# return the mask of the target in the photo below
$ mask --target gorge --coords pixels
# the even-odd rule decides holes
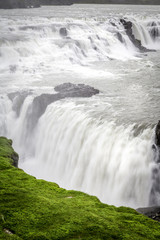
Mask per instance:
[[[13,146],[20,156],[19,167],[33,176],[57,183],[60,187],[82,191],[92,195],[96,195],[102,202],[118,206],[127,206],[135,208],[160,205],[159,172],[159,141],[155,142],[155,131],[159,118],[159,94],[160,90],[159,81],[160,64],[159,60],[160,48],[160,31],[159,6],[140,6],[137,10],[136,6],[122,5],[92,5],[80,5],[45,7],[28,11],[26,9],[0,10],[0,94],[0,135],[5,136],[13,140]],[[95,6],[97,10],[95,16]]]

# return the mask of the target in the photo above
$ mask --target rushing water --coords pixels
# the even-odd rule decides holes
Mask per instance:
[[[154,173],[159,171],[159,166],[156,160],[156,155],[152,147],[154,143],[154,128],[160,117],[159,101],[160,89],[160,6],[155,6],[85,5],[44,7],[40,9],[20,10],[0,10],[0,134],[13,139],[13,144],[20,157],[19,166],[34,176],[58,183],[62,187],[83,191],[96,196],[105,203],[135,207],[146,206],[160,203],[159,196],[160,189],[159,180],[155,180]],[[44,113],[36,115],[41,107],[43,99],[39,102],[39,108],[34,109],[34,98],[44,93],[55,93],[54,87],[65,82],[70,82],[76,84],[82,83],[95,87],[101,93],[90,98],[68,98],[49,104]],[[128,37],[123,26],[120,21],[121,18],[131,21],[133,25],[132,29],[135,37],[140,40],[145,48],[157,50],[154,52],[140,53]]]

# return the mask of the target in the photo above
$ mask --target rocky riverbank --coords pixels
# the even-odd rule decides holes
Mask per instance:
[[[138,212],[152,219],[160,222],[160,206],[153,206],[155,207],[140,208],[137,209]]]
[[[142,215],[130,208],[122,207],[118,208],[101,203],[96,197],[90,196],[81,192],[73,191],[68,191],[59,187],[57,184],[36,179],[23,171],[13,166],[14,159],[16,154],[11,146],[12,142],[3,137],[0,137],[0,220],[0,239],[24,239],[28,240],[33,239],[42,240],[57,239],[140,239],[150,240],[155,239],[160,239],[160,224]]]

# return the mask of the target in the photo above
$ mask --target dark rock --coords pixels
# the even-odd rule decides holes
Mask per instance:
[[[116,34],[118,39],[121,43],[124,43],[124,40],[121,33],[117,32]]]
[[[132,43],[133,43],[136,48],[140,50],[139,51],[143,53],[148,52],[155,52],[155,50],[151,50],[146,48],[143,46],[142,45],[141,41],[135,38],[135,37],[132,30],[132,23],[131,21],[127,21],[124,19],[120,19],[121,24],[123,24],[125,30],[127,35]]]
[[[13,151],[12,155],[11,156],[12,161],[13,159],[12,165],[16,167],[18,167],[18,165],[19,155],[15,152]],[[8,141],[10,145],[11,147],[13,143],[11,139],[8,139]]]
[[[110,21],[110,24],[115,27],[116,27],[116,24],[114,22]]]
[[[75,85],[77,84],[68,83],[64,83],[64,84],[59,85],[55,87],[55,91],[59,92],[61,98],[72,97],[90,97],[94,95],[99,93],[99,90],[96,89],[88,85],[83,84],[79,84]]]
[[[160,221],[160,206],[156,206],[154,207],[140,208],[136,209],[136,211],[144,215],[149,217],[150,218],[154,220]]]
[[[67,35],[67,29],[65,28],[60,28],[59,32],[61,36],[66,37]]]
[[[159,121],[156,127],[155,132],[155,143],[159,148],[160,146],[160,121]]]
[[[13,111],[15,111],[18,118],[19,114],[20,116],[21,109],[25,100],[27,96],[31,94],[32,93],[28,91],[24,91],[22,92],[16,92],[10,93],[9,92],[8,97],[12,102],[13,103],[12,106]]]
[[[13,153],[11,157],[13,161],[13,166],[16,167],[18,167],[18,163],[19,157],[17,153],[15,151],[14,154]]]
[[[35,126],[38,120],[42,115],[45,111],[48,105],[56,101],[66,98],[80,98],[78,97],[85,98],[91,97],[94,95],[99,93],[99,90],[96,89],[90,86],[83,84],[79,84],[65,83],[55,87],[56,94],[43,94],[39,96],[35,97],[34,101],[33,99],[32,109],[31,109],[29,114],[33,116],[28,119],[32,119],[28,126],[29,130],[33,129]]]
[[[150,35],[151,35],[153,39],[155,39],[159,37],[159,31],[160,23],[157,27],[157,23],[156,22],[152,22],[151,26],[149,23],[149,26],[151,30],[150,31]]]
[[[152,148],[155,152],[156,151],[156,147],[154,143],[152,146]]]

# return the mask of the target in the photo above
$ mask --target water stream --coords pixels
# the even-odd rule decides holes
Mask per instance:
[[[40,9],[20,10],[0,10],[0,134],[13,139],[13,146],[20,156],[19,167],[34,176],[58,183],[61,187],[83,191],[96,196],[102,201],[109,204],[130,206],[135,208],[143,206],[156,205],[160,203],[159,190],[154,179],[155,168],[159,172],[159,165],[156,161],[156,156],[152,146],[154,142],[154,128],[160,117],[159,101],[160,87],[159,77],[160,73],[160,6],[137,6],[99,5],[73,5],[69,6],[44,7]],[[89,98],[75,97],[68,97],[51,102],[42,112],[44,101],[44,94],[56,94],[55,87],[66,82],[89,85],[99,90],[100,93]],[[120,19],[132,22],[132,30],[135,38],[141,41],[143,46],[156,51],[142,53],[133,43],[129,37]],[[35,108],[35,99],[39,99]]]

